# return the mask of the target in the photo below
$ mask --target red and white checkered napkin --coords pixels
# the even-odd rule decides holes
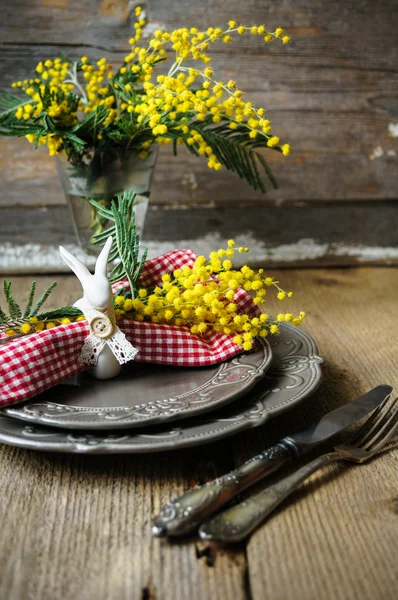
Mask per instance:
[[[29,398],[55,385],[65,379],[85,369],[78,361],[79,354],[89,330],[86,321],[81,321],[24,336],[0,346],[0,406],[6,406]],[[199,337],[190,333],[188,328],[121,319],[118,324],[129,340],[139,350],[136,361],[179,366],[205,366],[221,362],[240,353],[242,349],[233,343],[232,336],[211,332]],[[161,276],[186,265],[192,266],[197,256],[190,250],[175,250],[155,259],[146,261],[139,284],[151,288],[161,283]],[[241,311],[254,316],[260,313],[246,291],[239,289],[235,299]],[[122,281],[113,286],[114,292],[124,286]]]

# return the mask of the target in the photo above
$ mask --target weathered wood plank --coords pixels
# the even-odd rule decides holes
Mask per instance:
[[[142,244],[149,249],[149,257],[157,256],[172,249],[190,247],[198,253],[206,254],[225,245],[227,240],[233,237],[239,245],[250,246],[250,262],[265,263],[272,267],[280,265],[335,265],[398,264],[398,203],[393,201],[375,202],[305,203],[279,206],[246,203],[231,205],[224,203],[211,208],[196,206],[181,208],[152,207],[147,214]],[[42,209],[17,207],[0,209],[0,273],[56,272],[68,270],[59,255],[58,244],[75,244],[75,238],[67,206],[53,206]],[[238,260],[248,261],[247,255],[239,255]],[[93,257],[87,261],[88,266],[93,266]]]
[[[205,447],[150,456],[113,457],[55,455],[1,447],[0,510],[2,533],[0,544],[0,597],[9,599],[36,598],[43,600],[187,600],[229,599],[300,598],[307,600],[394,600],[396,594],[398,537],[396,476],[398,455],[396,444],[386,453],[364,466],[329,469],[315,477],[267,522],[247,544],[231,550],[189,540],[172,544],[150,538],[150,521],[162,503],[198,482],[206,481],[258,452],[288,432],[309,423],[311,419],[384,382],[398,387],[398,378],[394,362],[398,349],[392,326],[396,321],[396,297],[386,292],[397,277],[396,269],[285,270],[278,275],[296,294],[295,305],[308,311],[305,327],[317,340],[320,354],[325,358],[324,381],[319,391],[299,407],[259,429]],[[52,307],[69,300],[70,294],[79,294],[79,284],[74,277],[63,277],[51,301]],[[17,294],[26,288],[29,278],[12,279]],[[45,276],[39,280],[40,291],[52,280]]]
[[[272,151],[264,151],[280,184],[279,191],[270,190],[264,198],[269,201],[294,200],[355,200],[396,198],[398,193],[397,140],[390,137],[388,127],[398,120],[397,90],[398,86],[396,31],[398,12],[395,0],[386,0],[378,8],[376,17],[373,2],[366,0],[360,6],[353,0],[325,4],[316,0],[289,1],[282,3],[249,1],[242,5],[236,0],[229,3],[228,14],[223,3],[218,0],[209,4],[209,11],[191,0],[174,0],[166,5],[158,0],[149,3],[152,26],[173,27],[193,23],[205,27],[210,13],[212,22],[225,22],[231,14],[245,22],[267,22],[271,27],[285,23],[295,39],[289,47],[271,46],[265,48],[260,39],[244,35],[226,50],[226,46],[218,48],[213,61],[215,70],[222,79],[233,77],[255,102],[266,107],[280,138],[291,141],[292,155],[287,160]],[[126,0],[97,3],[87,0],[48,0],[44,2],[20,0],[6,9],[2,25],[3,50],[0,59],[0,83],[5,88],[14,79],[28,76],[39,59],[52,57],[61,49],[74,58],[85,54],[92,56],[104,55],[116,62],[125,50],[131,24],[130,12],[135,7]],[[262,199],[262,195],[227,171],[210,172],[204,161],[198,160],[182,150],[178,159],[172,158],[170,148],[162,148],[154,180],[153,201],[167,204],[209,203],[218,199],[231,202]],[[0,204],[62,204],[63,199],[51,160],[45,153],[34,153],[24,140],[2,140],[0,166]]]
[[[398,548],[397,476],[398,472],[398,438],[389,447],[395,450],[360,467],[340,463],[315,475],[252,537],[247,547],[252,599],[262,600],[266,589],[268,598],[289,597],[288,590],[294,590],[293,596],[300,598],[326,600],[339,597],[343,600],[395,599],[398,568],[394,557]],[[398,389],[398,379],[394,364],[394,355],[398,349],[396,340],[388,332],[398,314],[393,292],[398,280],[396,270],[346,270],[283,272],[283,278],[297,288],[296,301],[309,309],[308,319],[305,326],[318,342],[320,355],[325,357],[324,378],[320,392],[302,406],[289,420],[292,431],[300,421],[307,422],[311,414],[341,405],[380,383],[388,383]],[[244,438],[239,448],[241,459],[269,443],[265,428],[256,432],[250,442]]]
[[[149,8],[149,19],[154,26],[170,28],[193,25],[206,29],[211,21],[212,26],[223,26],[231,16],[244,24],[263,23],[272,29],[280,25],[286,27],[296,39],[296,45],[292,47],[292,53],[314,54],[314,50],[324,55],[378,67],[395,68],[391,63],[396,57],[395,33],[394,29],[398,16],[398,9],[394,0],[385,0],[378,5],[377,15],[372,0],[364,0],[359,8],[356,0],[339,0],[325,5],[321,0],[289,0],[276,4],[270,0],[248,0],[243,4],[237,0],[231,0],[226,8],[222,0],[212,0],[199,4],[190,0],[175,0],[171,3],[165,3],[161,0],[150,0],[142,3],[117,0],[113,2],[90,0],[58,0],[34,1],[19,0],[5,7],[2,20],[2,39],[4,43],[18,44],[61,45],[83,45],[123,51],[132,25],[134,6],[140,4]],[[243,36],[240,41],[240,49],[265,48],[259,38],[248,40],[249,36]],[[286,53],[276,46],[270,48],[267,53]]]
[[[241,40],[237,40],[241,46],[231,45],[212,48],[212,67],[217,74],[224,79],[234,76],[244,91],[252,94],[259,92],[265,93],[279,92],[288,97],[295,93],[307,93],[307,97],[295,97],[294,108],[308,108],[311,101],[316,103],[311,106],[319,110],[328,106],[338,112],[345,108],[332,103],[334,96],[324,99],[325,105],[318,103],[320,95],[324,92],[337,94],[341,93],[348,96],[360,93],[371,95],[392,96],[397,88],[398,70],[394,62],[388,67],[373,67],[360,61],[355,61],[349,56],[344,60],[336,60],[335,56],[309,55],[293,51],[293,46],[283,47],[277,52],[272,51],[273,47],[256,44],[257,38],[251,37],[242,53]],[[53,58],[62,51],[72,59],[78,59],[84,54],[97,61],[100,55],[105,56],[110,63],[117,67],[128,50],[127,38],[123,50],[118,52],[103,48],[92,48],[82,43],[77,47],[59,44],[42,45],[39,40],[37,45],[19,43],[3,45],[0,62],[0,76],[3,87],[10,86],[16,79],[30,77],[39,61]],[[168,61],[156,67],[162,72],[167,72],[170,65]],[[275,99],[270,107],[277,108],[281,98],[278,103]],[[358,95],[354,107],[359,110]]]
[[[172,156],[171,148],[163,147],[160,151],[153,182],[152,201],[158,204],[207,204],[219,201],[234,203],[242,201],[278,201],[337,200],[396,199],[398,191],[398,178],[396,140],[390,140],[388,134],[389,118],[379,118],[377,132],[371,115],[359,123],[355,113],[336,116],[334,120],[320,112],[315,112],[304,121],[295,111],[284,111],[279,129],[297,146],[295,151],[288,159],[265,149],[264,153],[281,188],[275,190],[266,182],[269,191],[265,195],[255,191],[245,182],[226,170],[215,172],[209,170],[205,161],[193,157],[182,147],[177,158]],[[53,162],[44,149],[36,151],[24,140],[4,140],[0,141],[2,155],[0,162],[0,205],[7,206],[15,204],[41,205],[65,203]],[[382,148],[383,156],[372,160],[373,153],[377,147]],[[296,129],[297,140],[288,135],[289,124]],[[339,122],[345,134],[336,131],[334,122]],[[309,131],[318,131],[318,137],[314,139]],[[341,150],[345,140],[350,147]],[[338,145],[340,149],[333,149],[329,144]],[[371,129],[366,134],[368,122]]]
[[[150,538],[151,517],[169,497],[170,493],[181,493],[186,485],[196,485],[200,473],[207,478],[219,473],[209,450],[187,454],[170,453],[157,457],[85,457],[89,460],[59,455],[34,453],[1,447],[3,465],[1,513],[7,522],[0,545],[1,567],[0,589],[2,597],[12,600],[29,597],[50,600],[72,599],[91,600],[97,598],[101,600],[186,599],[200,600],[204,598],[223,600],[228,597],[245,600],[243,577],[245,560],[243,552],[218,553],[214,559],[201,556],[194,543],[187,545],[170,545]],[[8,463],[13,469],[3,469]]]

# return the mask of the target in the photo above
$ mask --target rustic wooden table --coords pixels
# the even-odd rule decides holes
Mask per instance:
[[[360,467],[332,466],[315,476],[246,543],[229,550],[193,539],[176,543],[150,538],[151,518],[167,500],[191,486],[223,473],[295,428],[383,382],[398,387],[396,323],[398,318],[397,304],[398,270],[391,268],[364,268],[360,269],[291,270],[280,273],[292,289],[300,290],[300,304],[309,314],[304,328],[317,339],[320,354],[325,358],[324,381],[318,392],[295,410],[261,428],[206,447],[145,456],[85,456],[48,454],[1,446],[0,515],[2,526],[0,546],[0,598],[10,600],[89,600],[248,599],[387,600],[396,598],[398,581],[398,444],[394,441],[382,456]],[[63,277],[53,302],[57,304],[79,292],[75,278]],[[29,278],[14,278],[16,292],[25,288]],[[51,279],[43,276],[39,282],[42,288]]]

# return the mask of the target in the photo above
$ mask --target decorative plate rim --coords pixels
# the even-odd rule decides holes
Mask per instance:
[[[86,454],[112,454],[145,453],[181,449],[221,440],[229,436],[264,424],[273,416],[285,410],[287,405],[292,407],[317,390],[322,380],[321,364],[325,361],[318,356],[316,344],[309,334],[288,324],[282,324],[282,329],[293,330],[306,346],[307,354],[299,355],[297,361],[299,365],[301,356],[303,358],[304,372],[308,366],[311,375],[304,387],[295,384],[285,387],[293,392],[289,399],[281,402],[266,403],[276,392],[275,386],[258,392],[243,411],[236,403],[220,410],[217,418],[201,420],[201,424],[189,423],[192,419],[174,424],[172,428],[164,431],[155,431],[108,432],[107,436],[98,431],[75,432],[68,430],[63,430],[42,426],[36,427],[0,414],[0,442],[19,447],[37,450]],[[264,378],[265,381],[279,376],[279,383],[285,375],[283,364],[286,356],[275,362]],[[214,422],[215,427],[208,431],[194,431],[199,427]],[[300,378],[300,364],[297,370],[292,372],[285,377]],[[3,428],[5,422],[11,430],[15,427],[21,431],[11,433]],[[65,436],[65,441],[50,441],[51,438],[57,438]],[[285,344],[294,344],[290,339],[283,342]],[[277,340],[273,345],[278,345]],[[285,370],[290,370],[288,365]],[[186,432],[184,438],[184,427]],[[287,357],[291,356],[288,352]]]
[[[3,408],[0,412],[22,421],[42,425],[46,425],[62,429],[79,430],[85,430],[89,429],[94,431],[115,429],[136,428],[151,425],[159,425],[182,419],[194,417],[222,407],[250,391],[259,379],[263,377],[272,362],[272,351],[269,341],[265,338],[260,338],[258,352],[262,351],[258,364],[244,363],[248,353],[243,353],[219,364],[216,372],[206,381],[195,388],[169,398],[128,407],[121,406],[115,407],[87,407],[71,406],[49,401],[42,402],[33,400],[20,404]],[[241,367],[248,369],[243,380],[227,382],[223,381],[228,374]],[[225,390],[220,397],[212,398],[211,392],[219,389],[225,385]],[[81,416],[90,415],[91,420],[83,420]],[[230,390],[238,385],[237,389]]]

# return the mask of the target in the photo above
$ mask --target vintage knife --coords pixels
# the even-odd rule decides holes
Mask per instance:
[[[193,489],[165,505],[155,519],[152,534],[159,537],[184,535],[195,530],[201,522],[217,511],[233,497],[267,475],[279,469],[291,459],[301,456],[319,444],[358,421],[381,403],[392,392],[392,387],[388,385],[379,385],[364,395],[344,405],[325,415],[321,419],[304,430],[286,437],[275,445],[258,455],[250,459],[237,469],[221,477],[206,484]]]

